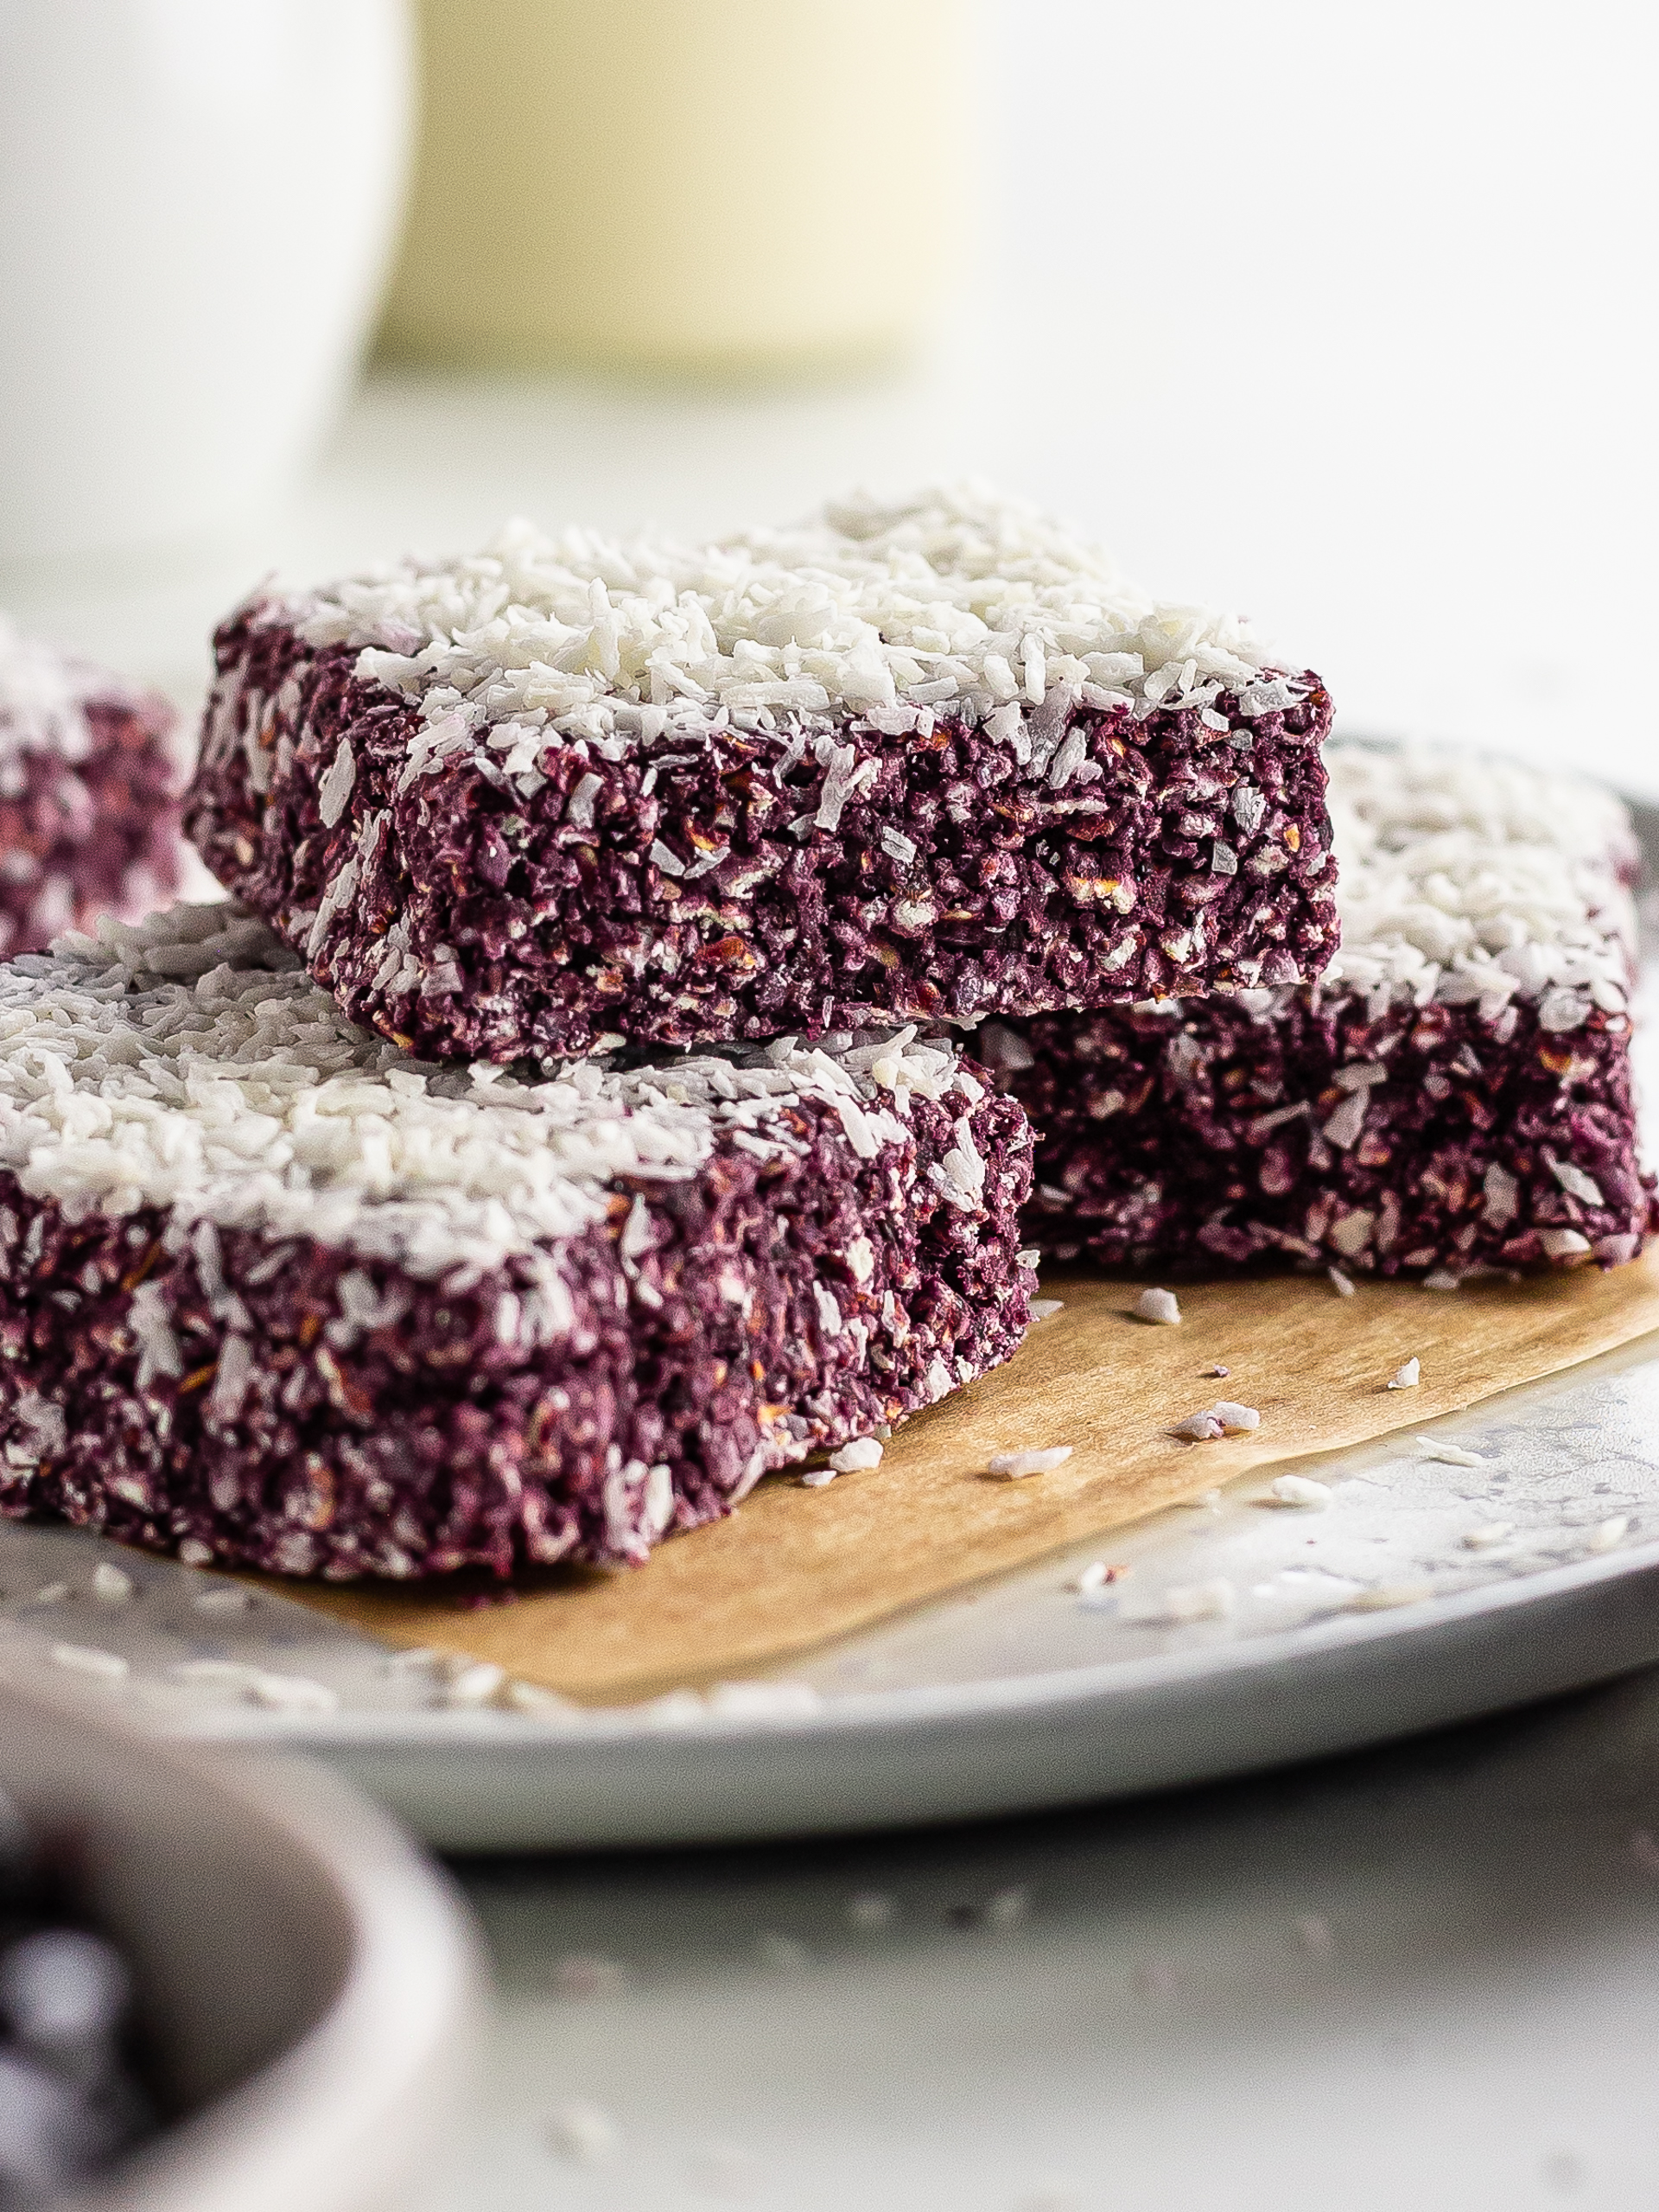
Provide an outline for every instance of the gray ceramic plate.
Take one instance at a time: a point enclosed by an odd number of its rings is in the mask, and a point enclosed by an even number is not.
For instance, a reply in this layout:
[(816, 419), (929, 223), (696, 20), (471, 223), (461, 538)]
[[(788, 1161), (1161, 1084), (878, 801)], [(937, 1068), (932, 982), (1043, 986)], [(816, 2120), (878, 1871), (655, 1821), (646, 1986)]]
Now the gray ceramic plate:
[[(1265, 1504), (1266, 1478), (1245, 1478), (1210, 1507), (1183, 1510), (840, 1643), (779, 1681), (600, 1713), (478, 1709), (454, 1702), (483, 1685), (454, 1684), (280, 1598), (238, 1599), (212, 1578), (60, 1528), (0, 1528), (0, 1673), (51, 1673), (194, 1738), (302, 1746), (350, 1773), (438, 1844), (467, 1849), (761, 1836), (988, 1814), (1179, 1784), (1364, 1744), (1529, 1700), (1659, 1660), (1659, 1338), (1411, 1433), (1299, 1465), (1333, 1491), (1325, 1510)], [(1075, 1587), (1081, 1568), (1100, 1555), (1131, 1572), (1085, 1598)], [(93, 1581), (99, 1561), (120, 1566), (133, 1590), (101, 1598)], [(108, 1656), (62, 1664), (61, 1647)], [(1476, 1465), (1433, 1456), (1448, 1445)], [(1654, 855), (1659, 817), (1643, 821)]]

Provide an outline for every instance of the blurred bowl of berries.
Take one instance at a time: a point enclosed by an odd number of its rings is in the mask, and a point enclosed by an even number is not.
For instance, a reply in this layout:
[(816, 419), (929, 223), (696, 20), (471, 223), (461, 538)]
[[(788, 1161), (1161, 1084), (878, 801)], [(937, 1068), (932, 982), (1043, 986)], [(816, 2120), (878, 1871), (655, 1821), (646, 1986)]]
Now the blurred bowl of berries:
[(474, 1934), (451, 1886), (390, 1821), (331, 1777), (292, 1763), (226, 1761), (157, 1742), (95, 1713), (8, 1684), (0, 1687), (0, 2212), (366, 2212), (411, 2201), (441, 2164), (444, 2136), (460, 2101), (479, 1979)]

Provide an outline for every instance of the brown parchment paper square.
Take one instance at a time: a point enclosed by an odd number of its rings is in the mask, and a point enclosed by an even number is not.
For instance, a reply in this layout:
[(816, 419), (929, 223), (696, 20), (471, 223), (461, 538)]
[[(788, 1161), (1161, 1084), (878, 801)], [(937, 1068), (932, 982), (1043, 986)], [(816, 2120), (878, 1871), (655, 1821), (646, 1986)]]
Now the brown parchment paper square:
[[(790, 1474), (766, 1482), (727, 1521), (665, 1541), (644, 1567), (615, 1573), (555, 1569), (522, 1577), (504, 1605), (496, 1585), (335, 1586), (275, 1583), (273, 1588), (396, 1646), (428, 1645), (498, 1662), (513, 1675), (588, 1702), (613, 1703), (773, 1668), (802, 1652), (1256, 1470), (1405, 1428), (1581, 1362), (1659, 1327), (1659, 1249), (1626, 1268), (1433, 1293), (1409, 1284), (1363, 1284), (1342, 1299), (1322, 1275), (1183, 1285), (1181, 1326), (1147, 1325), (1133, 1316), (1139, 1285), (1065, 1269), (1046, 1272), (1043, 1294), (1065, 1301), (1004, 1367), (916, 1418), (893, 1437), (880, 1467), (809, 1490)], [(1188, 1445), (1169, 1435), (1170, 1425), (1220, 1396), (1246, 1402), (1262, 1413), (1257, 1433), (1212, 1444)], [(987, 1477), (988, 1459), (1004, 1449), (1064, 1444), (1075, 1450), (1055, 1472), (1013, 1483)], [(1412, 1356), (1423, 1366), (1418, 1389), (1389, 1392), (1386, 1381)], [(1203, 1376), (1217, 1361), (1231, 1370), (1224, 1382)]]

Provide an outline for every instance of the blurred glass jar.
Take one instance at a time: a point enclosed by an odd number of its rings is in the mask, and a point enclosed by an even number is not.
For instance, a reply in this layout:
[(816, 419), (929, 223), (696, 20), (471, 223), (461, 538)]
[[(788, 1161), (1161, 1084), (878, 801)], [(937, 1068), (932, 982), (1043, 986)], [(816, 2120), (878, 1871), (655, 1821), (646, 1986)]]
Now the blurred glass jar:
[(415, 190), (384, 336), (393, 354), (455, 363), (542, 364), (580, 360), (713, 375), (829, 365), (902, 349), (949, 294), (969, 217), (977, 137), (972, 100), (977, 0), (421, 0), (423, 113)]
[(378, 313), (404, 193), (412, 102), (410, 39), (404, 0), (0, 0), (0, 558), (25, 559), (160, 545), (214, 535), (285, 486), (308, 457), (345, 395)]

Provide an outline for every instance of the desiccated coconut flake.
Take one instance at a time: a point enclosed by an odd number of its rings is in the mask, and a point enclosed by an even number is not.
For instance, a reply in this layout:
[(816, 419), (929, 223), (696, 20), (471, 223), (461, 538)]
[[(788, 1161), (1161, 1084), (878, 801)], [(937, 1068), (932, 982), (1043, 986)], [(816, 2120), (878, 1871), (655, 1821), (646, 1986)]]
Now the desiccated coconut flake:
[(1379, 1585), (1361, 1592), (1347, 1601), (1347, 1610), (1357, 1611), (1385, 1611), (1424, 1602), (1433, 1596), (1433, 1586), (1423, 1582), (1408, 1583), (1402, 1582)]
[(50, 1656), (54, 1663), (65, 1670), (97, 1679), (112, 1681), (124, 1679), (130, 1673), (130, 1662), (124, 1656), (101, 1648), (83, 1646), (60, 1641), (50, 1647)]
[(1169, 1325), (1179, 1325), (1183, 1318), (1176, 1295), (1166, 1289), (1149, 1287), (1141, 1292), (1135, 1308), (1136, 1317), (1149, 1323)]
[(1234, 1402), (1218, 1401), (1211, 1410), (1228, 1433), (1252, 1432), (1260, 1427), (1262, 1416), (1258, 1409)]
[(1034, 1299), (1030, 1301), (1029, 1312), (1033, 1324), (1046, 1320), (1063, 1310), (1064, 1301), (1055, 1299)]
[(1171, 1623), (1183, 1624), (1230, 1617), (1236, 1609), (1236, 1593), (1233, 1582), (1225, 1578), (1215, 1578), (1198, 1584), (1168, 1586), (1162, 1594), (1165, 1616)]
[(122, 1604), (131, 1599), (136, 1586), (133, 1577), (120, 1567), (110, 1562), (101, 1562), (95, 1567), (92, 1578), (92, 1593), (99, 1601), (110, 1605)]
[(571, 1700), (541, 1684), (515, 1677), (508, 1681), (502, 1691), (500, 1702), (509, 1709), (531, 1714), (559, 1714), (575, 1721), (582, 1717), (584, 1709)]
[(1046, 1448), (1018, 1450), (997, 1454), (989, 1460), (988, 1471), (993, 1475), (1013, 1480), (1051, 1471), (1072, 1458), (1074, 1447), (1068, 1445)]
[(1356, 1286), (1351, 1278), (1341, 1269), (1333, 1265), (1326, 1268), (1327, 1277), (1333, 1289), (1340, 1298), (1348, 1299), (1356, 1296)]
[(216, 1586), (199, 1592), (193, 1600), (195, 1609), (208, 1612), (231, 1613), (247, 1610), (254, 1602), (252, 1593), (238, 1586), (229, 1585)]
[(1195, 1441), (1209, 1441), (1219, 1440), (1225, 1433), (1224, 1425), (1215, 1412), (1207, 1410), (1190, 1414), (1173, 1426), (1171, 1433), (1176, 1436)]
[(1471, 1549), (1485, 1549), (1503, 1542), (1514, 1534), (1514, 1526), (1512, 1522), (1500, 1521), (1482, 1524), (1466, 1532), (1461, 1540), (1465, 1547)]
[(836, 1470), (830, 1465), (808, 1469), (798, 1477), (801, 1486), (814, 1488), (827, 1486), (836, 1478)]
[(1419, 1436), (1414, 1440), (1422, 1449), (1424, 1459), (1461, 1467), (1478, 1467), (1492, 1464), (1487, 1457), (1469, 1451), (1460, 1446), (1427, 1436)]
[(1287, 1474), (1275, 1478), (1269, 1486), (1269, 1496), (1278, 1504), (1299, 1508), (1324, 1509), (1331, 1503), (1333, 1493), (1330, 1486), (1314, 1478)]
[(1592, 1553), (1604, 1553), (1616, 1549), (1623, 1543), (1630, 1529), (1631, 1517), (1628, 1515), (1618, 1515), (1603, 1521), (1592, 1530), (1586, 1539), (1586, 1549)]
[(1415, 1388), (1420, 1385), (1421, 1376), (1421, 1360), (1414, 1357), (1404, 1363), (1384, 1386), (1390, 1390)]
[(336, 1710), (340, 1701), (337, 1693), (323, 1683), (307, 1677), (259, 1672), (247, 1686), (246, 1694), (250, 1701), (269, 1710), (302, 1713), (324, 1713)]
[(467, 1662), (448, 1675), (436, 1693), (435, 1702), (443, 1707), (460, 1709), (474, 1708), (493, 1703), (506, 1681), (506, 1669), (495, 1662), (485, 1661)]
[(849, 1442), (830, 1455), (829, 1466), (837, 1473), (847, 1473), (874, 1468), (883, 1458), (883, 1446), (873, 1435)]

